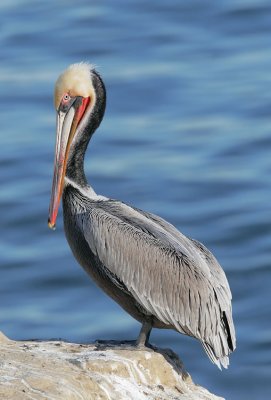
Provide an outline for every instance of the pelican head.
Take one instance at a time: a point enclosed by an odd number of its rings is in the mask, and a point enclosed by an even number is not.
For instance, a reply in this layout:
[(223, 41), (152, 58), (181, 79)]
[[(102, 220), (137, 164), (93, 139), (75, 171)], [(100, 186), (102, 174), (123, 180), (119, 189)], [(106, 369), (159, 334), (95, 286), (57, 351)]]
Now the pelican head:
[(91, 118), (96, 103), (97, 91), (97, 78), (101, 81), (93, 66), (87, 63), (77, 63), (69, 66), (58, 78), (55, 85), (54, 102), (57, 114), (56, 140), (53, 181), (52, 188), (48, 224), (50, 228), (54, 229), (55, 227), (58, 210), (64, 186), (64, 180), (67, 168), (67, 164), (71, 156), (73, 144), (78, 141)]

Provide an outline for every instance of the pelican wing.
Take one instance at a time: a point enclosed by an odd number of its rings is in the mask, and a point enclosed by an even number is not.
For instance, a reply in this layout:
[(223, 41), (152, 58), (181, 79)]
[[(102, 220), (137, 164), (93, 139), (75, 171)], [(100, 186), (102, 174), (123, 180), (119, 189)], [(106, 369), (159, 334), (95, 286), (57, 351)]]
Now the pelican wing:
[(235, 330), (232, 318), (232, 308), (231, 303), (232, 297), (229, 285), (225, 274), (223, 270), (217, 260), (214, 256), (203, 244), (196, 240), (186, 237), (171, 224), (166, 221), (160, 217), (153, 214), (138, 210), (140, 212), (148, 218), (154, 221), (165, 229), (168, 233), (172, 235), (178, 240), (182, 242), (188, 240), (193, 247), (193, 255), (196, 251), (200, 253), (200, 257), (204, 260), (208, 267), (212, 276), (212, 282), (215, 295), (218, 299), (219, 304), (220, 308), (225, 315), (223, 313), (223, 318), (226, 319), (225, 323), (229, 332), (229, 339), (232, 341), (231, 346), (234, 350), (236, 346)]
[(232, 349), (234, 333), (231, 315), (231, 296), (228, 284), (223, 271), (213, 256), (203, 245), (184, 236), (171, 225), (153, 214), (149, 214), (133, 208), (119, 202), (109, 200), (97, 202), (91, 204), (88, 218), (82, 218), (84, 236), (92, 251), (109, 270), (121, 281), (136, 300), (145, 310), (146, 314), (153, 315), (166, 324), (173, 327), (177, 330), (200, 339), (209, 357), (216, 363), (219, 358), (222, 364), (227, 364), (227, 356)]

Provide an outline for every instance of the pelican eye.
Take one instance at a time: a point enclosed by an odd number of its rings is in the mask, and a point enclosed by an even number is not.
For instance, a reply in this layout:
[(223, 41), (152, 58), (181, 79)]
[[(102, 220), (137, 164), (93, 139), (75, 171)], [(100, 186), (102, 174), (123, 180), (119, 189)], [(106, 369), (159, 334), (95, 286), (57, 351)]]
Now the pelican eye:
[(71, 98), (69, 94), (67, 93), (65, 93), (62, 99), (64, 102), (68, 102)]
[(72, 105), (75, 99), (74, 97), (70, 96), (71, 95), (67, 92), (65, 93), (64, 93), (61, 99), (61, 101), (59, 105), (58, 111), (61, 111), (67, 113), (70, 108)]

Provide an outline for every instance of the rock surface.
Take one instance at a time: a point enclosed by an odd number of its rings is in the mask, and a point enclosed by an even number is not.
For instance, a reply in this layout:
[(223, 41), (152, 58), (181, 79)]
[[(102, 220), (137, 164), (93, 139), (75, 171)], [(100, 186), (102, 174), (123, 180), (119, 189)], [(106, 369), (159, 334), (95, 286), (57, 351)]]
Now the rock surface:
[(0, 332), (0, 399), (11, 400), (24, 400), (28, 399), (43, 400), (69, 400), (73, 399), (88, 400), (123, 400), (167, 400), (174, 399), (182, 400), (186, 399), (217, 400), (221, 398), (211, 394), (205, 389), (194, 384), (191, 378), (185, 371), (179, 358), (170, 350), (152, 349), (137, 350), (128, 346), (109, 342), (86, 345), (69, 343), (61, 341), (11, 341)]

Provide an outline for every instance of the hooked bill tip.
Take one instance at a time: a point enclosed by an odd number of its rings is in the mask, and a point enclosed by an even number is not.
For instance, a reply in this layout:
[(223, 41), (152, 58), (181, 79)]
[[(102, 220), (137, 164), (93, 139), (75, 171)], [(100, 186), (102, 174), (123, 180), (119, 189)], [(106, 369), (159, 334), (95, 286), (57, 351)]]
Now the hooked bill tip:
[(56, 228), (56, 224), (55, 223), (51, 223), (50, 219), (48, 219), (48, 227), (53, 230), (57, 229)]

